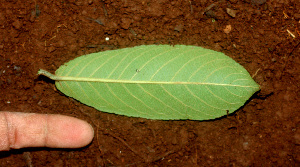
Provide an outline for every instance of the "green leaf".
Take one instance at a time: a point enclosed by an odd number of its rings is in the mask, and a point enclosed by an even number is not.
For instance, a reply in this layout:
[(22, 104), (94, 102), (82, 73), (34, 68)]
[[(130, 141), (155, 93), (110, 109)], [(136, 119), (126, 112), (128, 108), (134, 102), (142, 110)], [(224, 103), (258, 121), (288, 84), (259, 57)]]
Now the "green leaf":
[(102, 52), (81, 56), (63, 65), (56, 71), (56, 76), (44, 70), (40, 70), (39, 74), (45, 75), (54, 80), (57, 88), (66, 95), (72, 97), (85, 104), (93, 107), (101, 111), (135, 117), (141, 117), (151, 119), (174, 120), (182, 119), (199, 120), (205, 120), (217, 118), (233, 112), (241, 107), (255, 92), (259, 90), (259, 86), (251, 77), (245, 69), (229, 57), (222, 53), (195, 46), (175, 45), (176, 46), (160, 45), (149, 45)]

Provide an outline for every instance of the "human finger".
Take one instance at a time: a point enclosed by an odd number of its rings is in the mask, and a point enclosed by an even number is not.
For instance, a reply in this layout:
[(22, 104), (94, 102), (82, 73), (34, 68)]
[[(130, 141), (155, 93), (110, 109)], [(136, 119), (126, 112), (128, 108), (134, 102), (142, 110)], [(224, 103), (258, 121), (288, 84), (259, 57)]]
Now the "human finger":
[(82, 147), (90, 143), (94, 136), (94, 132), (92, 126), (86, 122), (82, 120), (72, 117), (54, 114), (38, 114), (30, 113), (10, 112), (6, 112), (0, 111), (0, 151), (3, 150), (16, 149), (26, 147), (41, 147), (64, 148), (77, 148)]

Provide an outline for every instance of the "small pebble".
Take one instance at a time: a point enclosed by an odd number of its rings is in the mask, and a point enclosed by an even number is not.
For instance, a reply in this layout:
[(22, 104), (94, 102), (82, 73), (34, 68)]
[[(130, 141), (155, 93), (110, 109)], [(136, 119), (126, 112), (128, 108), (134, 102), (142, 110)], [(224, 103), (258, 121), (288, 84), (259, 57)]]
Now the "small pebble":
[(56, 50), (57, 49), (53, 46), (51, 46), (48, 48), (48, 52), (50, 52), (50, 53)]
[(129, 29), (131, 23), (131, 19), (129, 18), (122, 18), (121, 21), (121, 26), (122, 28), (127, 30), (128, 29)]
[(244, 150), (248, 150), (249, 148), (249, 143), (248, 142), (244, 142), (243, 144), (243, 148)]
[(14, 68), (14, 70), (19, 71), (17, 72), (21, 71), (21, 67), (15, 65)]
[(176, 31), (181, 32), (183, 29), (183, 25), (181, 24), (177, 25), (176, 25), (174, 29)]
[(23, 24), (18, 20), (17, 20), (12, 23), (12, 24), (14, 28), (18, 30), (19, 29), (21, 28)]
[(225, 29), (224, 30), (225, 33), (228, 34), (230, 33), (232, 29), (231, 25), (226, 25)]
[(226, 9), (227, 15), (228, 13), (231, 17), (235, 18), (233, 17), (237, 17), (236, 16), (237, 11), (229, 8), (226, 8)]

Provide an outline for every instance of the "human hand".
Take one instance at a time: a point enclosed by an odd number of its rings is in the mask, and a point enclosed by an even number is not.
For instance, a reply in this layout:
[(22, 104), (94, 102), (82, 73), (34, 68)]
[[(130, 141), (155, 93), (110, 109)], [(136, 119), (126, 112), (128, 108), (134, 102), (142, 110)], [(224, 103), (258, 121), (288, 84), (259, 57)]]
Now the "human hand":
[(86, 122), (82, 120), (75, 118), (67, 116), (52, 114), (38, 114), (30, 113), (10, 112), (0, 111), (0, 151), (6, 151), (10, 149), (17, 149), (27, 147), (40, 147), (63, 148), (77, 148), (85, 146), (91, 142), (94, 136), (94, 132), (92, 126)]

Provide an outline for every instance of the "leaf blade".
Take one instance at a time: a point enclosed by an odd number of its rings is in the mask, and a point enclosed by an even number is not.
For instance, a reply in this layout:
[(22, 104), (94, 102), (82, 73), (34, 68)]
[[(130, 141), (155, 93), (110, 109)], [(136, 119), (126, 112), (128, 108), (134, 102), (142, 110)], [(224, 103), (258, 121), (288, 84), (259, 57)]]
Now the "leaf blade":
[(56, 71), (56, 85), (63, 93), (99, 110), (116, 114), (153, 119), (161, 119), (165, 120), (174, 119), (181, 119), (204, 120), (217, 118), (227, 114), (228, 110), (230, 114), (239, 108), (259, 89), (259, 85), (254, 81), (246, 70), (232, 59), (222, 53), (194, 46), (176, 45), (177, 46), (157, 45), (148, 45), (90, 54), (76, 58), (62, 66)]

